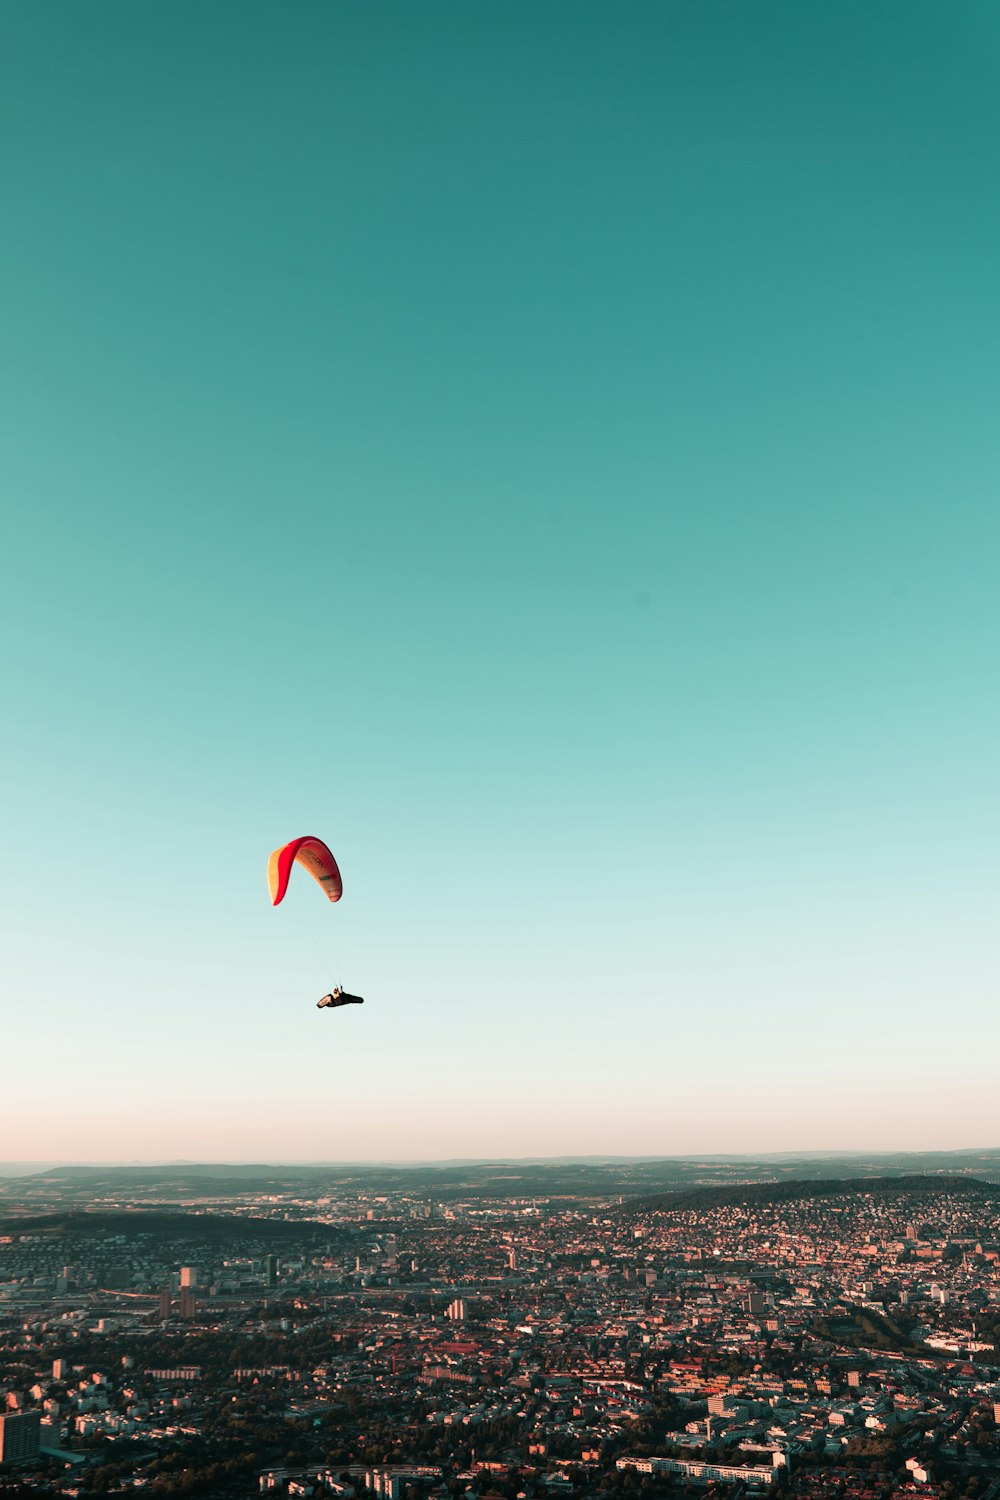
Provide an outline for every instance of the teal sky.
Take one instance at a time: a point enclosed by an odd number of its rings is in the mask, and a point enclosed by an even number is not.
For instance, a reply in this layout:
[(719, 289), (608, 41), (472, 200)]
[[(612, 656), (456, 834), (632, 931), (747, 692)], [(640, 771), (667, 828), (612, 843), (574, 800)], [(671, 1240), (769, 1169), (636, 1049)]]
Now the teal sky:
[[(997, 1145), (1000, 832), (1000, 464), (1000, 11), (991, 3), (508, 0), (293, 4), (6, 0), (0, 19), (2, 461), (4, 1081), (0, 1129), (5, 1158), (361, 1158)], [(305, 880), (272, 912), (264, 883), (269, 850), (303, 832), (326, 836), (343, 864), (345, 899), (331, 910)], [(319, 1015), (313, 1002), (338, 979), (369, 998), (364, 1010)]]

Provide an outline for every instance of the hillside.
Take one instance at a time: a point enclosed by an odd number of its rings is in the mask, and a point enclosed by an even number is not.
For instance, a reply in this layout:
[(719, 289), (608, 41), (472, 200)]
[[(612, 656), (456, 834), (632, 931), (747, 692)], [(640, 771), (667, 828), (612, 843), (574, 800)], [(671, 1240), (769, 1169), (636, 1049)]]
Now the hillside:
[(120, 1211), (66, 1212), (37, 1215), (10, 1216), (0, 1222), (0, 1234), (114, 1235), (128, 1237), (148, 1235), (217, 1239), (235, 1236), (261, 1236), (270, 1239), (299, 1239), (312, 1236), (335, 1237), (341, 1232), (339, 1227), (304, 1219), (292, 1220), (224, 1214), (192, 1213), (149, 1210)]
[(840, 1179), (800, 1179), (768, 1183), (749, 1183), (676, 1190), (648, 1195), (629, 1200), (621, 1207), (624, 1214), (639, 1214), (653, 1211), (709, 1209), (734, 1205), (764, 1205), (842, 1196), (870, 1196), (882, 1198), (951, 1194), (996, 1199), (1000, 1194), (997, 1185), (976, 1178), (963, 1176), (916, 1174), (896, 1177), (863, 1177)]

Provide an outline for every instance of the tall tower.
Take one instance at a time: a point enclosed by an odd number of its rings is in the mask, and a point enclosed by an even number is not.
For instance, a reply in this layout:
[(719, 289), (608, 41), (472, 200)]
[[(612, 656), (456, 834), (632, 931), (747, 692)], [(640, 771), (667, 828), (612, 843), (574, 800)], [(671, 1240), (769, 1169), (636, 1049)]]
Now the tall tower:
[(40, 1439), (40, 1413), (36, 1411), (23, 1412), (10, 1412), (0, 1416), (0, 1465), (38, 1458)]

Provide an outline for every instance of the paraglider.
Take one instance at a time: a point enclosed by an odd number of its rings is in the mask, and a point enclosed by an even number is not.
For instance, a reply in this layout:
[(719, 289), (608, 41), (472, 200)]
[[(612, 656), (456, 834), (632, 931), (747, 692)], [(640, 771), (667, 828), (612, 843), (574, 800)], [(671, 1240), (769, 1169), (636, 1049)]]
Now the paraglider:
[[(305, 836), (291, 841), (273, 852), (268, 861), (268, 883), (273, 906), (282, 902), (286, 894), (294, 865), (298, 863), (312, 875), (331, 902), (339, 902), (343, 893), (343, 882), (335, 857), (325, 843), (317, 837)], [(338, 985), (317, 1003), (317, 1008), (337, 1008), (350, 1004), (364, 1004), (363, 998), (348, 993)]]

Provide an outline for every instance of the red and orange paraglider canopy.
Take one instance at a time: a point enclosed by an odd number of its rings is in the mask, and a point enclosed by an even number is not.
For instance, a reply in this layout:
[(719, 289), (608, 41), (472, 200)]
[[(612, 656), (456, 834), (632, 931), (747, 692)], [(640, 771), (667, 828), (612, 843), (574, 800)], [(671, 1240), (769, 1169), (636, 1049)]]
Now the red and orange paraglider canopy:
[(336, 860), (327, 845), (317, 837), (305, 836), (291, 841), (273, 852), (268, 861), (268, 881), (272, 902), (275, 906), (282, 901), (286, 893), (293, 866), (297, 861), (316, 879), (331, 902), (339, 901), (343, 893), (343, 882)]

